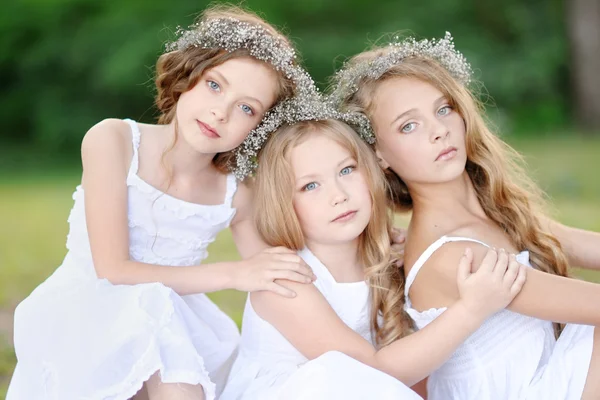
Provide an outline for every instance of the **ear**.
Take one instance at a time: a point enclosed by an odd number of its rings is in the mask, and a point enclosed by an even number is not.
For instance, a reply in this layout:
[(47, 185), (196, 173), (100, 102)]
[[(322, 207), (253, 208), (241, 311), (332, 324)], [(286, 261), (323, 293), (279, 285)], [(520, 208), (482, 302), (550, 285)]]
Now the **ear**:
[(381, 154), (381, 153), (378, 148), (375, 152), (379, 163), (379, 164), (383, 170), (385, 170), (389, 168), (389, 163), (387, 163)]

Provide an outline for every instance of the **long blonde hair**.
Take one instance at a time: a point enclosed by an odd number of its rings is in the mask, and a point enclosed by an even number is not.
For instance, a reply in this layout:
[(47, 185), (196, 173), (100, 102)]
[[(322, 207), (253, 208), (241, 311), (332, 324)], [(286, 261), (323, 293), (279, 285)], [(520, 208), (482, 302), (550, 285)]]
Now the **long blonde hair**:
[[(568, 276), (568, 263), (559, 241), (543, 228), (542, 221), (545, 217), (543, 209), (545, 203), (542, 192), (526, 174), (522, 156), (507, 144), (493, 134), (483, 116), (483, 106), (476, 98), (475, 94), (456, 81), (445, 68), (436, 62), (427, 58), (411, 57), (396, 65), (378, 79), (366, 79), (361, 82), (357, 92), (345, 99), (345, 107), (354, 111), (362, 112), (371, 118), (376, 104), (374, 95), (379, 85), (391, 79), (412, 78), (431, 84), (443, 93), (453, 107), (463, 118), (466, 129), (465, 135), (467, 158), (466, 170), (473, 184), (479, 201), (488, 217), (498, 225), (516, 248), (529, 250), (531, 263), (539, 270), (561, 276)], [(412, 210), (412, 199), (406, 185), (396, 173), (388, 169), (385, 175), (391, 187), (390, 200), (397, 210)], [(383, 48), (364, 52), (354, 57), (349, 63), (363, 62), (375, 58), (387, 50)]]
[[(157, 61), (155, 82), (157, 90), (155, 103), (160, 113), (158, 124), (169, 124), (175, 119), (176, 106), (181, 94), (193, 88), (206, 70), (222, 64), (231, 59), (247, 57), (252, 57), (248, 49), (240, 49), (230, 52), (223, 49), (208, 49), (192, 46), (185, 49), (172, 51), (161, 55)], [(255, 25), (260, 26), (274, 36), (284, 39), (292, 47), (291, 43), (281, 32), (254, 13), (233, 5), (215, 5), (206, 9), (199, 18), (198, 22), (224, 18), (232, 18)], [(291, 97), (295, 90), (294, 83), (281, 72), (272, 68), (277, 77), (277, 91), (275, 104), (283, 99)], [(234, 150), (216, 154), (213, 160), (213, 165), (222, 172), (227, 173), (228, 167), (233, 159), (235, 154)], [(163, 162), (166, 154), (175, 147), (178, 136), (178, 129), (175, 125), (175, 134), (172, 143), (162, 156)]]
[[(372, 307), (371, 324), (377, 343), (383, 346), (388, 344), (398, 336), (396, 332), (408, 324), (408, 318), (397, 310), (403, 310), (404, 297), (403, 292), (404, 275), (402, 270), (396, 267), (394, 258), (391, 254), (390, 235), (391, 220), (386, 198), (387, 185), (373, 153), (352, 128), (339, 120), (327, 120), (323, 121), (306, 121), (282, 128), (272, 136), (260, 155), (255, 184), (255, 222), (259, 233), (269, 246), (283, 246), (293, 250), (299, 250), (305, 247), (305, 241), (300, 224), (293, 207), (293, 197), (295, 182), (289, 158), (290, 151), (313, 135), (325, 135), (349, 151), (364, 175), (370, 190), (372, 203), (372, 211), (369, 223), (359, 238), (359, 260), (365, 267), (365, 276), (371, 286), (372, 303), (378, 307)], [(380, 323), (380, 314), (384, 322)]]

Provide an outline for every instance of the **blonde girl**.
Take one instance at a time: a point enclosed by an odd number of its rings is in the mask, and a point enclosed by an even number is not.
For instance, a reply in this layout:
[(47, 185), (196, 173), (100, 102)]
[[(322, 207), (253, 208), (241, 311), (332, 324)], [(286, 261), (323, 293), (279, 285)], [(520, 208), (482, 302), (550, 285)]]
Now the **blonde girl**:
[[(337, 76), (333, 97), (343, 108), (362, 113), (370, 118), (373, 130), (364, 138), (373, 143), (391, 189), (390, 199), (397, 210), (412, 210), (406, 249), (404, 287), (407, 311), (417, 328), (424, 329), (444, 316), (459, 298), (460, 290), (456, 283), (457, 263), (467, 247), (473, 247), (475, 263), (483, 258), (491, 246), (527, 267), (527, 283), (507, 308), (489, 317), (428, 380), (428, 399), (596, 399), (600, 391), (600, 331), (593, 327), (600, 325), (600, 286), (568, 278), (568, 261), (590, 267), (599, 267), (598, 250), (595, 256), (592, 244), (599, 242), (599, 235), (588, 232), (568, 230), (553, 222), (543, 213), (540, 192), (519, 165), (518, 154), (491, 132), (483, 117), (482, 110), (472, 90), (471, 67), (456, 49), (448, 33), (445, 39), (419, 42), (410, 39), (357, 55)], [(581, 245), (576, 247), (574, 240), (581, 240)]]
[[(299, 113), (300, 120), (283, 128), (272, 137), (261, 154), (256, 185), (256, 211), (258, 231), (270, 246), (283, 246), (298, 252), (318, 277), (312, 285), (301, 285), (287, 281), (280, 283), (299, 294), (291, 300), (275, 297), (266, 292), (253, 292), (247, 301), (243, 321), (240, 350), (222, 399), (265, 399), (278, 398), (411, 399), (417, 396), (406, 388), (419, 381), (440, 365), (487, 317), (507, 305), (520, 289), (524, 273), (515, 262), (509, 264), (507, 256), (489, 252), (478, 273), (470, 274), (471, 255), (468, 251), (458, 263), (461, 273), (458, 280), (461, 297), (441, 319), (428, 328), (398, 341), (397, 328), (406, 320), (398, 304), (403, 299), (401, 271), (391, 258), (389, 237), (390, 221), (386, 199), (386, 184), (373, 153), (350, 126), (340, 121), (350, 116), (324, 113), (326, 105), (318, 103)], [(370, 307), (373, 300), (379, 307)]]

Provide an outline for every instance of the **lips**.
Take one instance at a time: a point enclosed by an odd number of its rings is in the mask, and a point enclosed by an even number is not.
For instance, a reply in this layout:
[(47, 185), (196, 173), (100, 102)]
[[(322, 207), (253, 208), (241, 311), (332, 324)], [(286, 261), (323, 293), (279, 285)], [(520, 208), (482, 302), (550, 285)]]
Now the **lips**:
[(435, 160), (436, 161), (440, 160), (444, 160), (453, 158), (457, 151), (456, 147), (450, 146), (445, 149), (441, 152), (440, 152)]
[(202, 133), (206, 136), (212, 138), (220, 138), (220, 136), (216, 130), (211, 126), (202, 122), (203, 121), (196, 120), (197, 123)]
[(339, 215), (334, 219), (333, 218), (332, 222), (343, 222), (347, 221), (351, 219), (356, 215), (357, 211), (358, 210), (352, 210), (343, 213)]

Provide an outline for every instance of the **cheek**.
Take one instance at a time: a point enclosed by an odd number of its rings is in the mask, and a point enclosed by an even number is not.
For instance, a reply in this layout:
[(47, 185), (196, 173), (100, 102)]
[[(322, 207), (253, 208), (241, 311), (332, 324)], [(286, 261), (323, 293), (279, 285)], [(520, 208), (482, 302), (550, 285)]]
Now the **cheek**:
[(419, 145), (416, 137), (412, 138), (405, 137), (391, 142), (384, 151), (381, 152), (383, 156), (390, 166), (390, 168), (400, 176), (410, 175), (413, 170), (421, 169), (420, 165), (427, 156), (424, 152), (424, 146)]
[(230, 122), (233, 129), (232, 135), (238, 140), (243, 141), (250, 132), (257, 127), (261, 120), (259, 116), (252, 116), (250, 117), (246, 115), (241, 111), (236, 108), (237, 106), (232, 109), (232, 117), (230, 118)]
[(202, 103), (199, 85), (197, 84), (194, 88), (181, 94), (177, 102), (177, 113), (181, 112), (185, 113), (193, 111), (194, 107), (196, 107)]
[(316, 219), (316, 210), (318, 209), (315, 205), (314, 201), (310, 201), (309, 196), (306, 194), (299, 196), (293, 201), (294, 210), (299, 221), (303, 232), (311, 231), (313, 226)]
[(357, 177), (355, 184), (355, 190), (360, 196), (361, 202), (369, 207), (369, 209), (372, 205), (371, 192), (365, 176), (361, 174)]

